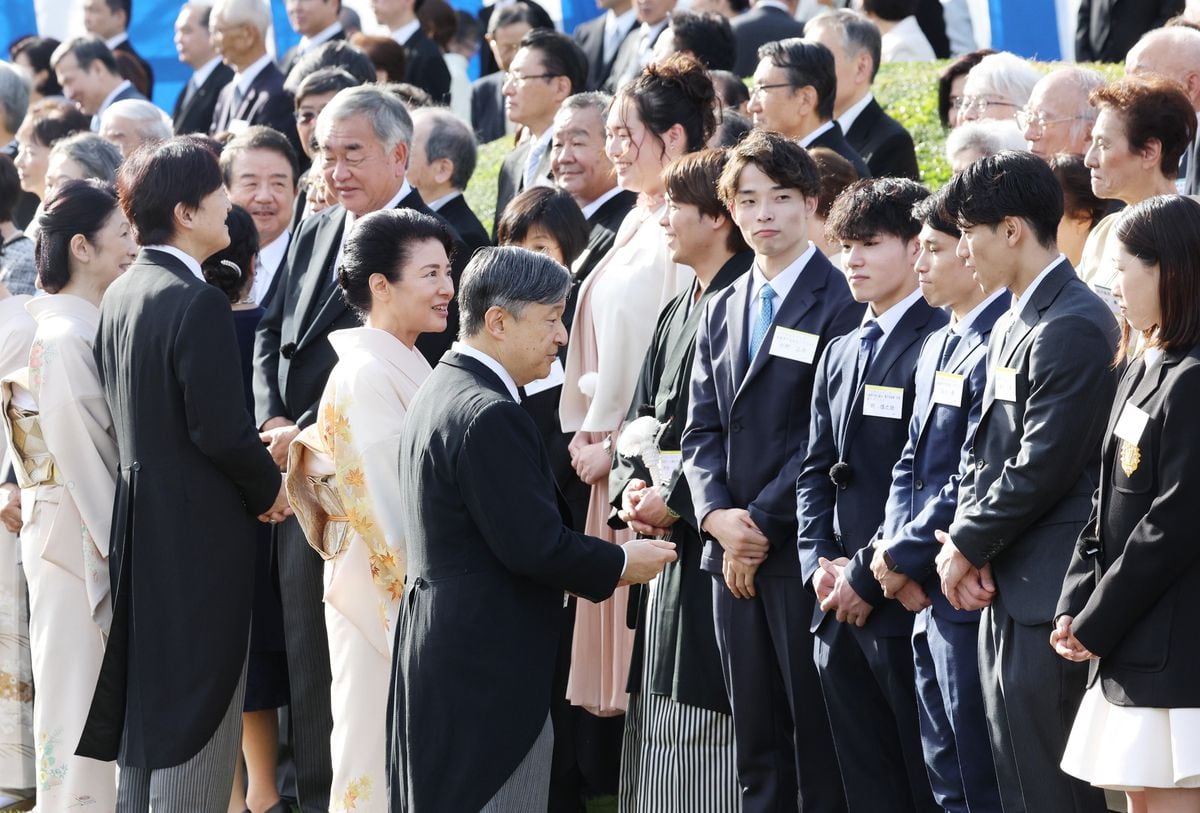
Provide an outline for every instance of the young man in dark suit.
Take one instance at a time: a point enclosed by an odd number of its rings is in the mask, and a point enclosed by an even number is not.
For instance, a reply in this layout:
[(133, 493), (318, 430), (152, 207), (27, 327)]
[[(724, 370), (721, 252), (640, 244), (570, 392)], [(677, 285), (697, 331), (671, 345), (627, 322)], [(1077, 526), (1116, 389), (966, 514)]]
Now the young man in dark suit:
[(573, 35), (588, 59), (588, 74), (587, 89), (594, 91), (600, 89), (608, 80), (622, 45), (637, 27), (636, 13), (630, 0), (597, 0), (597, 7), (603, 10), (602, 15), (578, 25)]
[(152, 96), (154, 83), (154, 74), (151, 65), (135, 51), (129, 39), (127, 30), (131, 21), (132, 9), (132, 0), (87, 0), (83, 3), (84, 27), (88, 33), (103, 40), (110, 50), (123, 52), (129, 55), (145, 74), (147, 83), (146, 97)]
[(880, 65), (881, 39), (879, 28), (859, 14), (844, 8), (820, 15), (809, 22), (805, 37), (828, 47), (834, 57), (837, 80), (834, 115), (849, 144), (861, 157), (874, 177), (903, 177), (919, 181), (919, 170), (912, 137), (898, 122), (886, 113), (873, 96), (872, 85)]
[(701, 567), (712, 575), (715, 629), (734, 721), (742, 810), (752, 813), (800, 807), (806, 811), (845, 811), (844, 797), (807, 628), (814, 602), (803, 582), (796, 549), (795, 484), (808, 440), (809, 410), (816, 363), (826, 345), (858, 324), (863, 309), (852, 300), (846, 281), (807, 238), (821, 185), (817, 168), (802, 146), (778, 133), (755, 131), (733, 149), (720, 181), (720, 195), (756, 256), (752, 270), (708, 303), (698, 329), (687, 426), (682, 439), (683, 465), (705, 544)]
[(451, 84), (449, 71), (439, 48), (423, 31), (416, 15), (416, 0), (375, 0), (372, 5), (377, 21), (390, 29), (392, 38), (404, 47), (406, 60), (404, 81), (425, 90), (437, 104), (448, 104)]
[[(519, 7), (527, 14), (531, 27), (555, 31), (556, 26), (549, 13), (538, 3), (531, 0), (515, 0), (514, 3), (502, 5), (498, 3), (484, 5), (477, 14), (481, 28), (485, 31), (495, 30), (491, 21), (498, 14), (507, 9)], [(496, 72), (504, 70), (503, 64), (494, 51), (482, 50), (480, 54), (480, 76), (484, 77)]]
[(886, 598), (897, 600), (915, 616), (912, 643), (922, 747), (935, 801), (942, 809), (956, 813), (1001, 813), (1000, 797), (988, 736), (977, 662), (979, 611), (954, 610), (941, 592), (934, 564), (938, 546), (932, 532), (952, 520), (963, 472), (961, 464), (969, 452), (981, 412), (986, 375), (987, 343), (995, 322), (1010, 306), (1006, 289), (985, 293), (956, 251), (960, 233), (943, 189), (920, 203), (915, 213), (922, 222), (915, 268), (925, 301), (950, 312), (951, 324), (927, 337), (917, 363), (914, 405), (904, 452), (894, 469), (880, 538), (875, 542), (870, 567)]
[(855, 300), (868, 305), (859, 331), (831, 342), (817, 368), (807, 453), (796, 486), (799, 555), (803, 579), (819, 603), (811, 618), (816, 644), (814, 653), (851, 813), (887, 810), (936, 811), (921, 753), (910, 642), (913, 616), (898, 602), (885, 599), (869, 568), (873, 543), (883, 518), (894, 463), (901, 457), (914, 398), (914, 371), (924, 338), (946, 324), (946, 314), (923, 301), (913, 272), (919, 227), (911, 209), (929, 193), (907, 178), (858, 181), (833, 203), (825, 231), (841, 245), (843, 270)]
[(405, 536), (408, 554), (408, 591), (397, 627), (388, 754), (390, 804), (392, 810), (547, 810), (553, 735), (549, 716), (564, 590), (594, 602), (608, 597), (619, 584), (645, 583), (676, 557), (671, 543), (643, 538), (618, 546), (570, 530), (564, 521), (547, 454), (535, 424), (519, 403), (518, 387), (547, 376), (567, 337), (560, 318), (570, 280), (565, 270), (547, 257), (515, 247), (482, 249), (465, 269), (459, 294), (462, 322), (461, 338), (424, 383), (409, 410), (400, 444), (400, 498), (405, 505)]
[(758, 64), (758, 51), (763, 45), (777, 40), (804, 37), (805, 25), (795, 18), (796, 2), (792, 0), (757, 0), (750, 10), (733, 18), (731, 22), (736, 44), (736, 59), (733, 71), (741, 78), (751, 77)]
[(301, 35), (300, 41), (286, 52), (279, 63), (282, 73), (287, 76), (300, 58), (313, 49), (326, 42), (347, 39), (339, 18), (341, 4), (340, 0), (308, 0), (304, 2), (290, 2), (285, 5), (290, 25), (295, 32)]
[(990, 733), (1004, 807), (1038, 813), (1104, 811), (1104, 793), (1066, 775), (1059, 767), (1072, 720), (1085, 688), (1088, 667), (1059, 658), (1048, 645), (1059, 594), (1075, 545), (1091, 511), (1105, 421), (1116, 388), (1118, 328), (1110, 310), (1080, 279), (1056, 245), (1057, 225), (1062, 215), (1061, 190), (1046, 162), (1029, 153), (1005, 152), (978, 161), (952, 180), (950, 189), (962, 235), (958, 250), (986, 289), (1008, 288), (1015, 299), (1012, 309), (995, 327), (989, 343), (988, 376), (981, 415), (953, 523), (935, 533), (942, 546), (936, 561), (943, 591), (957, 609), (985, 608), (981, 622), (979, 662)]
[(220, 91), (234, 76), (234, 70), (222, 62), (212, 45), (209, 29), (211, 6), (198, 3), (185, 3), (176, 18), (174, 40), (179, 60), (192, 68), (192, 73), (177, 97), (172, 114), (173, 128), (176, 134), (209, 133), (212, 124), (214, 111)]

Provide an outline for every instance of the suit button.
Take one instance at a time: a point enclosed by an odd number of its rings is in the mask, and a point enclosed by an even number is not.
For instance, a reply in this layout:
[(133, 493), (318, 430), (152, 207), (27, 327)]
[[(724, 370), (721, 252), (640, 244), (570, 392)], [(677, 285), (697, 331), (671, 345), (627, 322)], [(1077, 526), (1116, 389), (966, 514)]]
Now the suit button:
[(733, 421), (730, 426), (731, 431), (735, 433), (740, 432), (742, 428), (740, 421)]
[(422, 577), (416, 577), (413, 581), (412, 586), (415, 588), (420, 589), (424, 588), (426, 583)]
[(914, 484), (914, 488), (919, 491), (924, 489), (924, 482), (921, 480), (916, 480)]
[(985, 461), (981, 459), (979, 459), (976, 463), (976, 468), (980, 470), (982, 470), (985, 466)]

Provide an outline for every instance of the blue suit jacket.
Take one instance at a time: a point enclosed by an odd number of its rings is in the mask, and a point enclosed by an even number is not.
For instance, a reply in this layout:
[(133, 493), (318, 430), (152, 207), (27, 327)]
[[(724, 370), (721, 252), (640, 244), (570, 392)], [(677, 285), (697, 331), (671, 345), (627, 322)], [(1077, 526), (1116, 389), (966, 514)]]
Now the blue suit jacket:
[[(687, 426), (682, 439), (683, 465), (699, 524), (712, 510), (743, 507), (771, 543), (770, 553), (758, 572), (767, 575), (800, 576), (795, 550), (795, 482), (807, 443), (809, 409), (817, 358), (831, 340), (848, 332), (860, 321), (863, 307), (854, 302), (842, 274), (817, 250), (782, 303), (753, 363), (748, 362), (748, 313), (753, 275), (746, 274), (708, 304), (698, 329)], [(776, 330), (780, 326), (818, 335), (820, 341), (812, 364), (776, 356), (769, 353)], [(706, 533), (702, 569), (720, 574), (724, 549)]]
[[(844, 556), (852, 558), (847, 574), (856, 593), (877, 608), (868, 621), (868, 629), (880, 635), (897, 635), (911, 632), (912, 616), (896, 602), (887, 602), (866, 563), (854, 556), (878, 536), (890, 487), (892, 467), (903, 451), (914, 400), (916, 364), (924, 338), (947, 323), (947, 314), (919, 299), (911, 305), (888, 336), (867, 369), (863, 384), (903, 389), (903, 410), (899, 419), (864, 415), (863, 388), (851, 391), (859, 346), (857, 331), (832, 343), (819, 364), (812, 403), (808, 450), (797, 484), (798, 548), (803, 577), (809, 586), (822, 556), (831, 560)], [(840, 461), (849, 465), (853, 475), (848, 485), (837, 487), (828, 476), (832, 466)], [(812, 627), (816, 630), (825, 614), (817, 607)]]
[[(960, 406), (933, 403), (935, 374), (949, 326), (930, 335), (925, 342), (916, 370), (916, 396), (904, 452), (892, 472), (892, 482), (881, 536), (894, 542), (889, 551), (900, 571), (923, 585), (939, 617), (965, 622), (977, 620), (980, 612), (955, 610), (943, 594), (933, 564), (939, 547), (933, 531), (947, 530), (954, 517), (959, 489), (981, 413), (987, 370), (986, 361), (989, 336), (997, 319), (1009, 309), (1011, 297), (1006, 291), (987, 306), (968, 327), (944, 370), (964, 377)], [(869, 566), (872, 551), (866, 548), (856, 556)]]

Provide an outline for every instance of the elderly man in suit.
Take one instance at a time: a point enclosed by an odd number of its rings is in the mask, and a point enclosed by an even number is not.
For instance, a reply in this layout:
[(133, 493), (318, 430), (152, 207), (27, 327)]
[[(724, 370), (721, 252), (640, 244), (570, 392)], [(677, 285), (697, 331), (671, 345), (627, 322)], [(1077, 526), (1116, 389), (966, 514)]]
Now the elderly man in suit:
[(859, 14), (843, 9), (820, 15), (807, 23), (806, 38), (826, 46), (834, 56), (836, 76), (836, 93), (834, 105), (834, 116), (848, 143), (860, 156), (874, 177), (902, 177), (919, 180), (919, 171), (912, 137), (899, 123), (885, 112), (873, 96), (872, 85), (880, 65), (881, 41), (879, 29)]
[(192, 74), (178, 96), (173, 109), (173, 127), (176, 134), (209, 133), (211, 126), (219, 92), (233, 78), (234, 70), (222, 62), (212, 45), (209, 29), (211, 6), (200, 2), (188, 2), (183, 5), (176, 19), (174, 41), (179, 60), (192, 68)]
[(83, 113), (92, 116), (91, 129), (98, 132), (101, 113), (114, 102), (126, 99), (138, 99), (146, 101), (145, 97), (134, 88), (129, 80), (122, 78), (112, 53), (102, 40), (95, 37), (80, 37), (63, 43), (56, 48), (51, 58), (51, 66), (64, 93)]
[(833, 119), (837, 89), (837, 78), (833, 53), (822, 44), (802, 39), (793, 38), (768, 43), (759, 49), (748, 108), (756, 128), (775, 131), (795, 140), (803, 147), (827, 147), (851, 162), (860, 178), (870, 178), (871, 174), (862, 158), (847, 142), (839, 124)]
[(83, 15), (84, 27), (88, 34), (101, 38), (110, 50), (124, 52), (139, 66), (146, 76), (146, 92), (148, 97), (153, 94), (154, 76), (152, 67), (133, 47), (129, 39), (127, 30), (131, 21), (132, 7), (132, 0), (85, 0), (83, 4)]
[(488, 49), (499, 66), (499, 70), (482, 76), (472, 84), (471, 122), (480, 143), (488, 143), (513, 131), (516, 125), (509, 121), (505, 114), (505, 97), (503, 93), (507, 72), (524, 36), (538, 26), (535, 15), (527, 4), (514, 3), (489, 16), (489, 28), (484, 38)]
[(275, 65), (266, 49), (266, 36), (272, 20), (269, 6), (262, 0), (217, 0), (211, 14), (209, 24), (213, 45), (225, 64), (234, 69), (234, 75), (219, 94), (210, 128), (211, 134), (227, 131), (237, 134), (251, 125), (265, 125), (284, 133), (299, 152), (300, 146), (293, 111), (292, 97), (283, 87), (285, 77)]
[(546, 451), (533, 421), (520, 406), (518, 388), (547, 375), (567, 337), (560, 319), (570, 281), (566, 270), (544, 256), (510, 246), (481, 250), (464, 272), (458, 298), (462, 317), (461, 338), (428, 378), (411, 405), (401, 440), (399, 465), (408, 559), (408, 591), (397, 627), (388, 759), (392, 810), (546, 810), (548, 798), (553, 737), (549, 715), (564, 590), (593, 602), (606, 598), (619, 583), (645, 583), (676, 557), (671, 543), (649, 538), (618, 546), (570, 530), (565, 523)]
[(458, 232), (470, 253), (491, 243), (486, 231), (462, 194), (476, 168), (477, 146), (469, 125), (447, 110), (435, 108), (420, 108), (412, 111), (413, 137), (407, 172), (408, 180), (431, 209), (447, 221)]
[(951, 323), (925, 340), (916, 369), (915, 400), (904, 451), (894, 469), (880, 537), (875, 543), (870, 566), (886, 597), (915, 613), (912, 642), (918, 710), (925, 763), (936, 803), (950, 813), (999, 813), (1001, 808), (995, 768), (989, 745), (977, 661), (979, 611), (955, 610), (941, 592), (933, 565), (938, 548), (932, 532), (952, 520), (963, 472), (961, 462), (969, 452), (981, 412), (986, 375), (987, 344), (995, 321), (1009, 308), (1009, 293), (1002, 289), (986, 294), (955, 250), (961, 234), (946, 203), (944, 188), (921, 203), (915, 211), (922, 223), (916, 269), (925, 301), (950, 312)]
[[(1071, 66), (1054, 70), (1045, 75), (1034, 87), (1026, 106), (1015, 115), (1022, 129), (1028, 151), (1049, 162), (1058, 153), (1085, 155), (1091, 142), (1091, 133), (1099, 111), (1088, 103), (1089, 93), (1106, 83), (1104, 77), (1093, 69)], [(1194, 84), (1194, 92), (1200, 95), (1200, 81)], [(1190, 31), (1196, 40), (1200, 40), (1200, 32)], [(1200, 59), (1200, 48), (1196, 56)]]
[(778, 133), (755, 131), (733, 149), (721, 178), (720, 194), (755, 256), (752, 270), (710, 301), (699, 323), (687, 426), (682, 439), (683, 466), (705, 545), (700, 567), (712, 575), (715, 629), (735, 727), (737, 769), (743, 811), (750, 813), (800, 808), (806, 811), (845, 811), (845, 802), (828, 720), (813, 659), (813, 640), (808, 631), (814, 600), (803, 583), (796, 545), (795, 485), (809, 436), (809, 411), (816, 364), (824, 347), (858, 323), (863, 309), (853, 301), (844, 278), (807, 238), (820, 187), (818, 169), (803, 147)]
[[(339, 202), (305, 219), (295, 233), (268, 308), (256, 334), (254, 372), (255, 416), (270, 450), (281, 468), (286, 464), (287, 447), (299, 430), (315, 422), (318, 403), (337, 356), (327, 337), (335, 330), (359, 326), (359, 320), (340, 294), (334, 279), (344, 240), (357, 218), (383, 208), (406, 208), (433, 214), (404, 177), (413, 132), (411, 119), (401, 100), (380, 87), (369, 85), (341, 90), (319, 114), (316, 133), (325, 181)], [(298, 523), (289, 520), (277, 529), (276, 541), (292, 699), (293, 744), (301, 806), (306, 811), (327, 810), (331, 775), (329, 741), (331, 725), (329, 688), (331, 679), (322, 603), (322, 560), (306, 543)], [(457, 309), (451, 308), (449, 335), (425, 334), (416, 345), (434, 363), (447, 348), (457, 325)], [(455, 234), (455, 270), (465, 262), (466, 249)]]
[(588, 77), (587, 88), (594, 91), (604, 86), (612, 72), (615, 61), (622, 45), (637, 26), (637, 13), (631, 0), (597, 0), (597, 7), (604, 10), (601, 15), (577, 26), (573, 35), (588, 59)]
[(737, 57), (733, 71), (740, 77), (750, 77), (758, 66), (758, 51), (764, 44), (782, 39), (805, 36), (805, 25), (795, 18), (797, 3), (793, 0), (757, 0), (750, 10), (732, 19), (731, 23), (737, 48)]
[(979, 662), (989, 730), (1005, 809), (1023, 809), (1031, 813), (1105, 811), (1104, 793), (1068, 776), (1058, 767), (1074, 716), (1086, 687), (1087, 665), (1062, 660), (1047, 646), (1063, 580), (1080, 534), (1088, 519), (1098, 478), (1101, 440), (1119, 374), (1113, 364), (1119, 332), (1110, 310), (1080, 279), (1056, 245), (1056, 230), (1062, 214), (1060, 189), (1047, 163), (1029, 153), (1005, 152), (977, 161), (951, 182), (950, 193), (963, 234), (958, 250), (986, 289), (1008, 288), (1016, 301), (992, 332), (987, 360), (988, 376), (981, 415), (952, 524), (935, 534), (943, 544), (936, 561), (943, 591), (956, 609), (984, 609), (979, 640)]

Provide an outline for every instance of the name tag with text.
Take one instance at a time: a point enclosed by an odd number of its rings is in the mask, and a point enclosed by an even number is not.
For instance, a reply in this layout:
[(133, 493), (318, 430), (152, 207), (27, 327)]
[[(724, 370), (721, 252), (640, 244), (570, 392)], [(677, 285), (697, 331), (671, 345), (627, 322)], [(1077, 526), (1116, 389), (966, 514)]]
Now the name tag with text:
[(1000, 400), (1015, 402), (1017, 399), (1017, 372), (1016, 368), (1002, 367), (995, 368), (995, 397)]
[(903, 402), (904, 392), (902, 388), (873, 385), (865, 385), (864, 389), (863, 412), (864, 416), (885, 418), (899, 420), (903, 418)]
[(777, 326), (775, 330), (774, 337), (769, 351), (771, 355), (809, 364), (814, 362), (819, 341), (819, 335)]
[(961, 407), (965, 379), (963, 375), (939, 371), (935, 375), (933, 398), (933, 403), (954, 407)]

